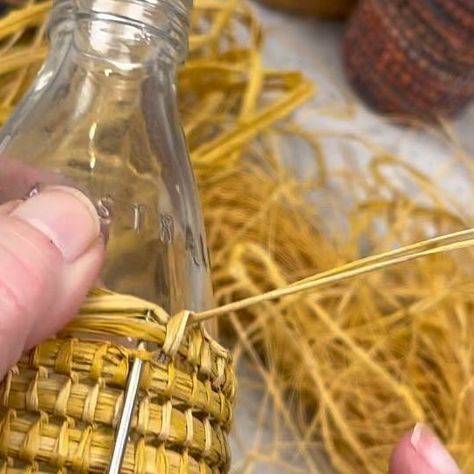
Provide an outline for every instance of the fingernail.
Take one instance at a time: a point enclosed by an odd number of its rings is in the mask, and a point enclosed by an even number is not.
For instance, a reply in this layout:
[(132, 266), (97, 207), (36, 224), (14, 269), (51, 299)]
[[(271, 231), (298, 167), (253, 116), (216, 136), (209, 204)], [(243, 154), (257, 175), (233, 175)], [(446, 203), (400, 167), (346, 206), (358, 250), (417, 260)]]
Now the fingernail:
[(45, 235), (60, 250), (66, 262), (72, 262), (85, 253), (90, 246), (97, 240), (100, 234), (100, 221), (92, 202), (81, 192), (73, 188), (62, 186), (52, 186), (45, 189), (23, 202), (12, 211), (10, 215), (25, 221)]
[(414, 428), (411, 436), (410, 441), (415, 450), (423, 457), (427, 464), (431, 466), (438, 474), (461, 474), (461, 471), (452, 457), (434, 433), (425, 425), (419, 422)]

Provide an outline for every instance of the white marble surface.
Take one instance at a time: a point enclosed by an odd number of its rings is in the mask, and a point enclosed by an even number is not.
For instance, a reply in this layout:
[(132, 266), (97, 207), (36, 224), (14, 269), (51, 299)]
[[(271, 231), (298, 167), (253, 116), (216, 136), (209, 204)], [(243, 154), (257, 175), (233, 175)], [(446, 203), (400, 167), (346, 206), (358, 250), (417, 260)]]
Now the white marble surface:
[[(354, 113), (350, 118), (335, 117), (324, 112), (327, 107), (342, 102), (342, 96), (352, 93), (344, 76), (341, 55), (343, 24), (283, 14), (254, 3), (254, 7), (266, 30), (265, 63), (272, 68), (301, 70), (316, 82), (318, 89), (317, 97), (299, 113), (308, 128), (314, 130), (334, 130), (351, 131), (363, 134), (389, 150), (405, 157), (424, 171), (431, 172), (434, 164), (438, 165), (447, 157), (447, 149), (438, 140), (426, 135), (410, 134), (406, 128), (390, 124), (355, 100)], [(298, 469), (298, 456), (288, 455), (288, 461), (292, 468), (279, 466), (271, 461), (279, 456), (272, 455), (272, 409), (268, 409), (266, 429), (261, 433), (256, 432), (260, 399), (265, 393), (265, 383), (248, 368), (243, 368), (241, 374), (242, 386), (238, 401), (234, 447), (234, 473), (278, 474), (292, 472), (331, 472), (324, 460), (317, 455), (319, 470)], [(474, 156), (474, 105), (472, 105), (452, 125), (466, 149)], [(242, 452), (241, 448), (250, 449), (256, 445), (269, 446), (268, 460), (250, 468), (240, 463)], [(470, 197), (472, 183), (464, 181), (462, 175), (454, 173), (448, 176), (442, 184), (460, 196)]]

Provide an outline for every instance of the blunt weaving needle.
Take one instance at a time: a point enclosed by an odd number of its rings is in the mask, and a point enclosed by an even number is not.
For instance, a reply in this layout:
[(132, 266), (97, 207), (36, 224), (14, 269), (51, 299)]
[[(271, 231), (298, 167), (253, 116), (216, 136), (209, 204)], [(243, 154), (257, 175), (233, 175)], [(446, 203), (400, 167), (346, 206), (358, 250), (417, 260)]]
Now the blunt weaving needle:
[[(144, 361), (137, 357), (134, 361), (127, 382), (125, 393), (124, 403), (114, 442), (113, 451), (107, 474), (120, 474), (127, 445), (132, 418), (139, 390), (142, 373), (143, 371)], [(144, 350), (146, 346), (145, 342), (140, 342), (137, 347), (140, 350)]]
[[(114, 442), (112, 454), (107, 474), (120, 474), (127, 446), (132, 419), (140, 387), (144, 364), (144, 361), (137, 356), (134, 360), (131, 370), (129, 374), (125, 391), (123, 407), (117, 429)], [(137, 346), (138, 351), (146, 350), (147, 346), (146, 342), (140, 341)], [(146, 321), (150, 321), (151, 316), (148, 312), (146, 316)]]

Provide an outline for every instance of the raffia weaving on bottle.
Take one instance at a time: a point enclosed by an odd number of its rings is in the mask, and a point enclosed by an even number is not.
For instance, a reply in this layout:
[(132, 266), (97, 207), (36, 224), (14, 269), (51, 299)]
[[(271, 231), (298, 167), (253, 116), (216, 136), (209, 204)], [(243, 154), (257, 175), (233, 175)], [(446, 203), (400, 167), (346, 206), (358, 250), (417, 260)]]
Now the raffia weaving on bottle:
[[(48, 340), (23, 357), (18, 366), (7, 375), (0, 389), (0, 452), (2, 458), (0, 472), (104, 472), (110, 458), (115, 432), (123, 401), (124, 390), (132, 359), (141, 357), (146, 363), (123, 469), (123, 473), (216, 473), (227, 472), (229, 464), (228, 432), (231, 424), (235, 385), (229, 353), (211, 339), (200, 324), (188, 329), (190, 312), (182, 312), (171, 318), (159, 307), (138, 299), (97, 290), (90, 295), (79, 316), (57, 339)], [(70, 335), (82, 331), (97, 335), (113, 334), (142, 340), (157, 345), (156, 351), (139, 351), (102, 341), (76, 339)]]
[[(473, 368), (473, 250), (433, 254), (426, 253), (416, 262), (378, 267), (379, 271), (363, 278), (336, 271), (338, 266), (371, 254), (474, 226), (470, 205), (460, 204), (460, 194), (448, 194), (442, 185), (453, 169), (460, 171), (470, 182), (466, 187), (468, 204), (474, 200), (474, 162), (450, 134), (431, 129), (426, 133), (446, 145), (447, 163), (430, 163), (435, 179), (426, 175), (366, 137), (317, 127), (311, 132), (282, 119), (312, 95), (313, 87), (300, 73), (266, 69), (261, 62), (261, 29), (241, 0), (196, 0), (190, 60), (180, 73), (181, 110), (202, 197), (213, 264), (213, 276), (218, 304), (223, 305), (244, 298), (260, 299), (263, 292), (286, 286), (318, 272), (331, 271), (331, 285), (321, 286), (321, 277), (305, 284), (319, 285), (315, 293), (265, 300), (251, 306), (227, 307), (224, 322), (233, 332), (233, 359), (238, 368), (249, 366), (258, 373), (258, 380), (241, 377), (239, 386), (255, 388), (261, 401), (236, 406), (256, 420), (256, 430), (234, 425), (235, 452), (232, 473), (261, 473), (262, 464), (270, 473), (330, 473), (313, 454), (321, 446), (335, 472), (385, 474), (390, 453), (398, 439), (421, 418), (432, 427), (448, 447), (466, 474), (474, 473)], [(42, 57), (38, 28), (21, 33), (31, 13), (43, 9), (42, 18), (33, 24), (42, 25), (48, 7), (34, 4), (21, 12), (21, 20), (1, 22), (2, 47), (0, 65), (0, 119), (9, 115)], [(316, 172), (303, 178), (284, 166), (290, 160), (300, 160), (295, 141), (310, 149)], [(363, 160), (355, 160), (353, 152), (364, 148)], [(287, 461), (297, 454), (301, 467)], [(327, 142), (334, 145), (330, 154), (324, 152)], [(267, 407), (273, 410), (270, 421), (264, 415)], [(462, 248), (454, 242), (449, 249)]]

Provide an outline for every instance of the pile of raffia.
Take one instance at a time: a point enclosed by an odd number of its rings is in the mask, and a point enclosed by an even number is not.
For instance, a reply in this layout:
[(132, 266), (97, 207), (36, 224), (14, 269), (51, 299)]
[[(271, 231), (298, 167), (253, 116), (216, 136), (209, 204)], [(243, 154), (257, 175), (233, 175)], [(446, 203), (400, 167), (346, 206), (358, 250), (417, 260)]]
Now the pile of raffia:
[[(247, 5), (236, 0), (196, 0), (189, 60), (178, 74), (182, 115), (201, 191), (213, 263), (215, 290), (220, 309), (200, 316), (204, 318), (226, 313), (222, 323), (230, 338), (242, 388), (256, 393), (259, 398), (239, 406), (258, 424), (255, 432), (235, 430), (234, 472), (261, 472), (262, 466), (271, 466), (269, 472), (320, 472), (325, 454), (337, 473), (385, 473), (391, 449), (400, 436), (420, 420), (429, 423), (447, 444), (466, 474), (474, 473), (474, 319), (471, 314), (474, 302), (473, 255), (471, 249), (474, 231), (458, 232), (473, 226), (470, 212), (438, 185), (438, 179), (456, 170), (470, 180), (474, 179), (474, 164), (450, 138), (451, 159), (429, 177), (364, 138), (330, 131), (308, 132), (291, 122), (288, 115), (313, 95), (313, 85), (299, 73), (264, 69), (261, 59), (261, 32)], [(45, 56), (44, 25), (51, 4), (29, 2), (26, 7), (0, 21), (0, 123), (7, 118)], [(296, 166), (300, 155), (312, 156), (312, 170), (302, 177)], [(393, 252), (395, 248), (454, 231), (458, 234)], [(344, 151), (337, 161), (326, 151), (335, 145)], [(463, 190), (466, 202), (473, 203), (470, 185)], [(351, 261), (388, 251), (384, 256)]]

